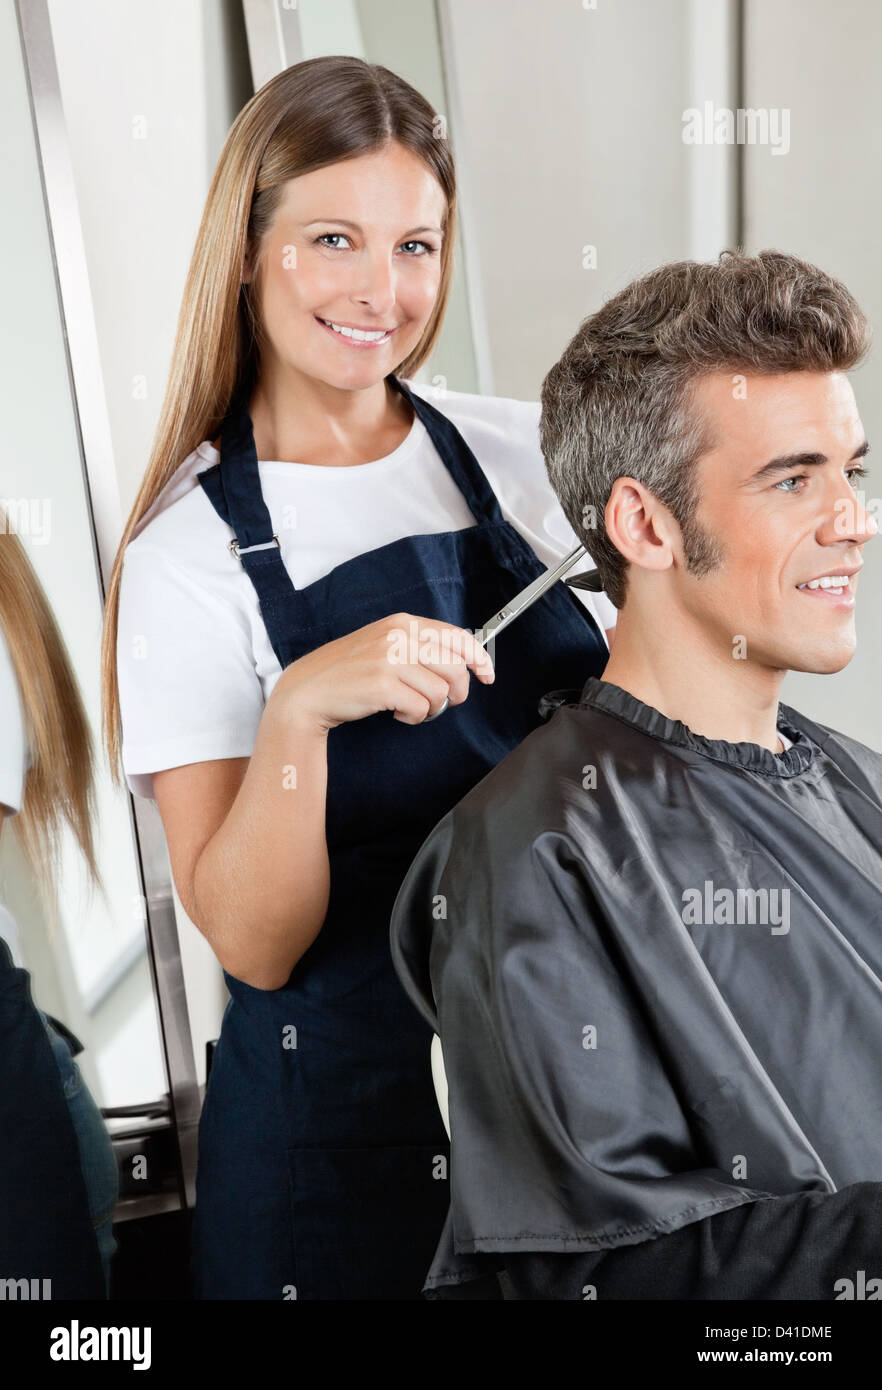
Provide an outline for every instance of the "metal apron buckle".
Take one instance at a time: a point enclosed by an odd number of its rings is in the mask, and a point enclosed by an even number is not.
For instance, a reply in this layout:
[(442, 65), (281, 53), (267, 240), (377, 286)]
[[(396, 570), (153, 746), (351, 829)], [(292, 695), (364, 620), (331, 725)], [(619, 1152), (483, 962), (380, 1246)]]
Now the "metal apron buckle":
[(240, 548), (238, 541), (235, 537), (228, 543), (228, 547), (237, 558), (243, 554), (262, 549), (269, 548), (275, 543), (281, 549), (278, 536), (274, 534), (271, 541)]

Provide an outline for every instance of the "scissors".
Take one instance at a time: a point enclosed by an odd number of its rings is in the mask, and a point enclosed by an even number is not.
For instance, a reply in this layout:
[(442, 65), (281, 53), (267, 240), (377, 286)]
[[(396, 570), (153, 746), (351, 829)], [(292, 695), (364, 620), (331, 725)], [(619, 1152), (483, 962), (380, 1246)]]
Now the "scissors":
[[(585, 547), (580, 545), (532, 582), (492, 617), (485, 624), (476, 640), (483, 646), (512, 622), (544, 594), (546, 590), (563, 577), (572, 566), (587, 553)], [(601, 592), (602, 586), (598, 570), (593, 570), (564, 581), (572, 587)], [(439, 709), (433, 714), (427, 716), (421, 723), (429, 722), (438, 717), (448, 708), (450, 698), (446, 698)]]

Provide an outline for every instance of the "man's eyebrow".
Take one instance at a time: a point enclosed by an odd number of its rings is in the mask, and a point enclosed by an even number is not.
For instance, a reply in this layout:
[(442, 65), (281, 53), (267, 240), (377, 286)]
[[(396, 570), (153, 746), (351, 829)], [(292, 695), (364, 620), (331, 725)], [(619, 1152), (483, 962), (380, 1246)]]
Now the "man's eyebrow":
[[(303, 228), (323, 224), (332, 223), (350, 228), (355, 231), (363, 230), (357, 223), (341, 218), (331, 216), (315, 219), (299, 225)], [(433, 232), (443, 236), (442, 228), (435, 226), (422, 226), (413, 228), (402, 234), (403, 238), (410, 237), (420, 233)]]
[[(829, 461), (826, 455), (815, 452), (799, 452), (777, 457), (769, 461), (747, 479), (748, 483), (775, 475), (793, 472), (801, 468), (825, 464)], [(865, 456), (871, 448), (866, 438), (855, 450), (851, 456), (849, 462)]]

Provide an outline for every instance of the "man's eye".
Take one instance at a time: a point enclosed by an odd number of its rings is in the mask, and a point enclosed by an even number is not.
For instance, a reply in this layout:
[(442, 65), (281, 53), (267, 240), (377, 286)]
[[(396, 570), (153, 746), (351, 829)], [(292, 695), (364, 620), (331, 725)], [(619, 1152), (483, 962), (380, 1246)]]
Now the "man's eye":
[[(315, 239), (315, 244), (321, 244), (326, 245), (330, 242), (336, 240), (348, 241), (348, 238), (343, 234), (323, 234)], [(329, 249), (341, 249), (340, 247), (330, 246)]]
[[(796, 487), (790, 487), (789, 484), (797, 484), (809, 476), (801, 473), (782, 480), (773, 486), (783, 491), (794, 492), (802, 490)], [(852, 487), (857, 488), (858, 481), (868, 475), (868, 469), (859, 465), (846, 470), (846, 474)]]

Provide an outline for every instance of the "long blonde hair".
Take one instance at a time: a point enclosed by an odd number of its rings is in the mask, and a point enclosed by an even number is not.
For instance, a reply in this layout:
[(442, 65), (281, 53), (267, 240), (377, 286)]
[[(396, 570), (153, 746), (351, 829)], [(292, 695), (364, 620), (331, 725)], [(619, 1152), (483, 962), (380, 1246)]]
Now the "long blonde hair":
[[(437, 338), (449, 296), (456, 213), (455, 173), (442, 119), (413, 87), (388, 69), (350, 56), (326, 56), (298, 63), (269, 80), (241, 110), (227, 137), (210, 186), (182, 298), (167, 387), (146, 472), (121, 538), (108, 586), (102, 648), (103, 727), (113, 780), (121, 783), (121, 723), (117, 669), (119, 589), (125, 549), (136, 527), (180, 464), (202, 441), (215, 438), (235, 391), (258, 375), (262, 331), (258, 313), (260, 298), (260, 253), (288, 181), (318, 168), (378, 149), (393, 139), (421, 157), (442, 186), (447, 201), (438, 297), (419, 342), (395, 372), (408, 378), (430, 354)], [(247, 249), (256, 251), (252, 282), (240, 283)]]
[(66, 823), (73, 833), (95, 884), (104, 889), (98, 868), (93, 837), (93, 818), (95, 810), (94, 749), (90, 726), (72, 664), (50, 604), (22, 544), (10, 525), (6, 511), (0, 504), (0, 629), (5, 637), (22, 700), (26, 732), (31, 751), (31, 764), (25, 775), (21, 810), (11, 822), (54, 924), (62, 829)]

